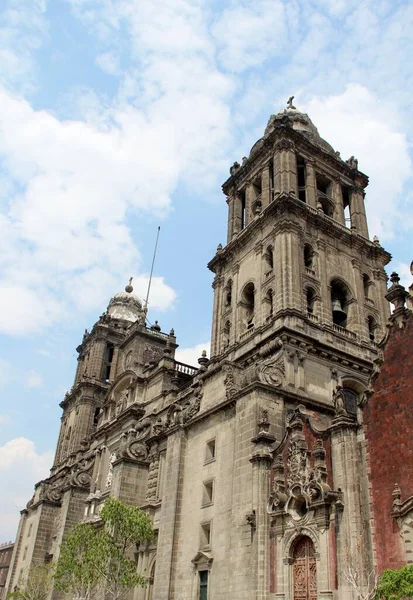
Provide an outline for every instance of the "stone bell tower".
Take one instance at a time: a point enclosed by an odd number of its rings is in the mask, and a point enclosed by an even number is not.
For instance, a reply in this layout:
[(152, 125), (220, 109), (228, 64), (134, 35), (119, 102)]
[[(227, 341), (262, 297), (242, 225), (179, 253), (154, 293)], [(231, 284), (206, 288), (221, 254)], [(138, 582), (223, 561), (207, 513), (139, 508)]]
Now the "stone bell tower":
[(91, 332), (85, 330), (82, 342), (77, 348), (78, 356), (78, 363), (73, 386), (60, 404), (63, 410), (63, 414), (61, 418), (61, 427), (52, 472), (70, 456), (78, 451), (83, 443), (88, 443), (91, 435), (95, 431), (102, 403), (108, 389), (116, 377), (120, 347), (124, 340), (131, 324), (137, 321), (143, 313), (141, 301), (133, 293), (131, 282), (126, 287), (124, 292), (117, 293), (111, 298), (106, 311), (95, 324)]
[[(259, 599), (302, 597), (351, 599), (355, 598), (344, 574), (350, 566), (364, 573), (372, 563), (369, 534), (364, 525), (369, 520), (361, 410), (369, 393), (368, 382), (379, 354), (378, 343), (384, 334), (389, 313), (384, 266), (391, 260), (376, 238), (369, 240), (364, 200), (368, 177), (360, 171), (355, 157), (345, 160), (321, 137), (308, 115), (297, 110), (289, 99), (288, 107), (271, 116), (264, 133), (241, 163), (235, 162), (223, 187), (228, 206), (228, 230), (226, 247), (219, 246), (208, 267), (215, 273), (211, 363), (229, 363), (241, 382), (245, 420), (264, 410), (253, 445), (262, 440), (252, 451), (253, 475), (264, 470), (268, 476), (256, 475), (253, 505), (255, 551), (264, 557), (256, 563), (255, 584)], [(305, 589), (299, 590), (302, 572), (306, 571)], [(263, 421), (271, 439), (262, 436)], [(266, 507), (260, 499), (267, 497)]]

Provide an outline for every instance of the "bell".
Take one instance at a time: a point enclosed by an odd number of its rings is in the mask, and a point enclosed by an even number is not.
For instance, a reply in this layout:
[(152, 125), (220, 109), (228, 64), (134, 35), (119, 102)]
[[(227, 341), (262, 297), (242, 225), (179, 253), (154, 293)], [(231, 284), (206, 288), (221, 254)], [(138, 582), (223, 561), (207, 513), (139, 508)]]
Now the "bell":
[(337, 298), (336, 298), (332, 300), (332, 310), (334, 321), (334, 322), (339, 323), (345, 321), (347, 317), (347, 315), (342, 309), (341, 303), (339, 299)]

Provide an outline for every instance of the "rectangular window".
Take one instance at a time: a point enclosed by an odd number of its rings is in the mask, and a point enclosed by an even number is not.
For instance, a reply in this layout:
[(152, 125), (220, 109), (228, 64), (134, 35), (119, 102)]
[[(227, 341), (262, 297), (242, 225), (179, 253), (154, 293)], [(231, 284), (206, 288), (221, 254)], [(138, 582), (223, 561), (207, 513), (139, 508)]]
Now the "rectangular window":
[(200, 540), (200, 547), (201, 549), (205, 549), (210, 548), (211, 544), (211, 522), (201, 523)]
[(30, 537), (31, 536), (32, 528), (32, 523), (30, 523), (29, 526), (27, 537)]
[(205, 463), (208, 463), (214, 460), (215, 460), (216, 446), (215, 439), (214, 439), (207, 442), (206, 447)]
[(28, 547), (27, 546), (24, 548), (23, 557), (23, 562), (26, 559), (27, 555), (27, 551)]
[(208, 600), (208, 571), (199, 571), (199, 600)]
[(214, 499), (214, 482), (215, 481), (211, 480), (203, 483), (203, 488), (202, 507), (207, 506), (212, 504)]

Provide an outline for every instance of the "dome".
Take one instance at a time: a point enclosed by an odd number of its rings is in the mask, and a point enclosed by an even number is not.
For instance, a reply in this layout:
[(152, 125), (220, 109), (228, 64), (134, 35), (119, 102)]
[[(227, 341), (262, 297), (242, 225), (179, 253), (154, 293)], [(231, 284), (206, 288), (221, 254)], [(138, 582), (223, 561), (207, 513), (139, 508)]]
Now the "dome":
[[(264, 137), (268, 136), (275, 127), (277, 123), (281, 121), (287, 117), (291, 123), (293, 128), (306, 136), (314, 143), (318, 145), (326, 151), (334, 153), (334, 150), (330, 144), (320, 137), (319, 133), (316, 127), (312, 122), (308, 115), (296, 109), (292, 104), (292, 97), (289, 101), (288, 106), (278, 111), (276, 115), (271, 115), (269, 119), (265, 130)], [(252, 149), (255, 153), (255, 144)]]
[(107, 312), (111, 317), (134, 322), (138, 320), (142, 312), (142, 301), (133, 293), (133, 289), (131, 285), (132, 277), (129, 282), (124, 291), (118, 293), (113, 296), (110, 301), (107, 308)]

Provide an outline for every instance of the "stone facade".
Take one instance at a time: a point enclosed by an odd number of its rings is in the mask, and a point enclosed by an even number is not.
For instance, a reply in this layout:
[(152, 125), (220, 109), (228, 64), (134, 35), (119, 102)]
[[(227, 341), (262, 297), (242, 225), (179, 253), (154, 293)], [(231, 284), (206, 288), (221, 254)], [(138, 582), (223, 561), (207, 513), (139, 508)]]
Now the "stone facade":
[(8, 573), (13, 552), (14, 543), (11, 542), (0, 545), (0, 600), (5, 600), (6, 596), (5, 587)]
[[(350, 569), (357, 570), (362, 580), (369, 571), (386, 566), (379, 557), (377, 531), (369, 527), (377, 510), (387, 510), (391, 524), (399, 514), (405, 528), (411, 527), (405, 499), (413, 493), (408, 484), (408, 469), (400, 476), (401, 494), (389, 508), (388, 488), (382, 490), (384, 502), (373, 508), (381, 476), (377, 469), (383, 454), (374, 423), (377, 418), (371, 398), (370, 380), (377, 377), (389, 313), (384, 267), (390, 259), (377, 240), (369, 241), (363, 194), (368, 181), (353, 157), (346, 161), (321, 138), (308, 116), (290, 106), (270, 118), (264, 134), (241, 164), (235, 162), (223, 187), (228, 202), (228, 238), (225, 247), (219, 246), (208, 267), (215, 275), (211, 357), (200, 356), (198, 369), (175, 360), (176, 341), (174, 330), (165, 335), (157, 325), (146, 327), (146, 313), (130, 286), (112, 299), (107, 309), (78, 347), (79, 359), (74, 384), (62, 402), (63, 416), (51, 477), (37, 484), (34, 496), (22, 514), (7, 588), (12, 591), (31, 562), (58, 558), (61, 541), (74, 522), (99, 520), (99, 507), (110, 494), (150, 511), (157, 535), (152, 543), (138, 548), (137, 568), (149, 578), (148, 588), (135, 591), (133, 600), (314, 600), (318, 599), (357, 600), (345, 574)], [(385, 427), (391, 415), (390, 402), (388, 412), (380, 416)], [(395, 564), (406, 560), (400, 549)]]

